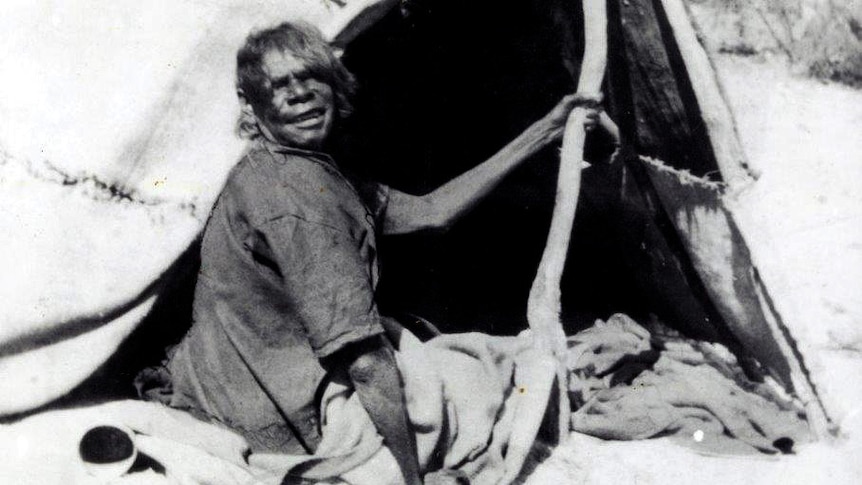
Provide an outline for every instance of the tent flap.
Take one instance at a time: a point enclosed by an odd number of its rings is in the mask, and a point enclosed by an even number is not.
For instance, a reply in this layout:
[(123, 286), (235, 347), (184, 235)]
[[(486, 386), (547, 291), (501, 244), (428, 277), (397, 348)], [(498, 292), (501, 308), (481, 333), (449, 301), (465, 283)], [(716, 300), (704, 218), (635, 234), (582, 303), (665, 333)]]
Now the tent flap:
[[(696, 326), (695, 336), (711, 326), (715, 336), (739, 352), (755, 357), (774, 377), (806, 403), (812, 425), (822, 436), (829, 422), (806, 373), (800, 354), (795, 351), (780, 317), (768, 303), (768, 293), (756, 276), (749, 249), (722, 200), (724, 190), (738, 191), (753, 180), (747, 168), (735, 128), (705, 51), (698, 41), (683, 6), (676, 0), (615, 0), (610, 2), (612, 55), (609, 69), (611, 110), (623, 133), (623, 152), (648, 156), (639, 162), (628, 156), (629, 181), (638, 187), (622, 191), (632, 211), (649, 212), (652, 223), (642, 259), (652, 264), (654, 280), (641, 283), (680, 325)], [(635, 260), (634, 273), (641, 273), (645, 266)]]

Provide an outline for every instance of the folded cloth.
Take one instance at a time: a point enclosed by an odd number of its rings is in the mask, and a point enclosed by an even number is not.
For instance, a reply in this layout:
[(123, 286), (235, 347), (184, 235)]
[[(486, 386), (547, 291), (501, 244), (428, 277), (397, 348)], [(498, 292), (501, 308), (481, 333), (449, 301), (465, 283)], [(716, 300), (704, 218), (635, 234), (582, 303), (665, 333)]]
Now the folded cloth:
[(670, 435), (682, 443), (703, 452), (727, 454), (790, 452), (794, 443), (809, 441), (811, 437), (800, 407), (765, 384), (748, 381), (731, 353), (719, 345), (668, 337), (658, 339), (624, 315), (615, 315), (606, 322), (602, 322), (570, 339), (569, 369), (570, 373), (569, 390), (573, 403), (580, 406), (571, 415), (572, 430), (607, 439), (630, 440)]

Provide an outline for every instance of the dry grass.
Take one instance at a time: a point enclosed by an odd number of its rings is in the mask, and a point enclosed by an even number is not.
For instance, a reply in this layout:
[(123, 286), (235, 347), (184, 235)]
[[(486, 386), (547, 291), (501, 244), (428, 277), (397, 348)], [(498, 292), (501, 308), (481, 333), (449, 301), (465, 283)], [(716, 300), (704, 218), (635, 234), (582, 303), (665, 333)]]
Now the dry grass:
[(823, 80), (830, 80), (856, 87), (862, 87), (862, 0), (686, 0), (709, 46), (716, 51), (744, 55), (779, 56), (785, 58), (795, 70)]

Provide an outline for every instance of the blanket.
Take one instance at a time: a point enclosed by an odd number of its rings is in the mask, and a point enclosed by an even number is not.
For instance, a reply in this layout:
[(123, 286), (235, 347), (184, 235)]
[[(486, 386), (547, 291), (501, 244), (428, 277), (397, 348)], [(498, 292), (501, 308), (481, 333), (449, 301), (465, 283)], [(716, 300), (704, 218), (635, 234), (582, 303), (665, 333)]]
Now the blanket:
[(762, 382), (754, 382), (746, 376), (731, 353), (721, 345), (691, 340), (676, 336), (653, 335), (625, 315), (618, 314), (570, 338), (568, 360), (570, 397), (576, 410), (571, 417), (572, 430), (606, 439), (631, 440), (670, 435), (677, 441), (704, 453), (735, 454), (791, 452), (794, 444), (812, 440), (802, 407), (768, 378)]
[[(321, 405), (322, 440), (314, 455), (252, 453), (245, 439), (231, 431), (159, 404), (136, 401), (112, 402), (90, 407), (41, 413), (0, 429), (0, 449), (7, 450), (0, 467), (0, 483), (105, 483), (106, 476), (115, 483), (256, 484), (306, 483), (397, 484), (401, 479), (397, 464), (356, 396), (348, 386), (333, 382), (324, 392)], [(653, 334), (624, 315), (616, 315), (568, 339), (568, 391), (575, 410), (571, 415), (572, 430), (605, 439), (628, 440), (667, 436), (707, 454), (771, 453), (790, 452), (795, 444), (811, 440), (799, 404), (773, 386), (748, 380), (729, 352), (719, 345)], [(541, 428), (557, 424), (559, 415), (552, 405), (556, 381), (556, 361), (534, 349), (531, 336), (499, 337), (476, 333), (442, 335), (424, 343), (405, 330), (401, 335), (396, 357), (404, 382), (408, 413), (415, 433), (422, 472), (453, 471), (475, 484), (511, 483), (524, 476), (530, 454), (544, 446), (539, 437), (554, 434)], [(136, 452), (117, 469), (82, 460), (86, 431), (106, 426), (128, 436)], [(121, 441), (111, 437), (102, 447), (118, 448)]]
[[(78, 445), (87, 431), (99, 426), (110, 426), (126, 433), (134, 444), (139, 459), (113, 471), (112, 483), (181, 483), (185, 484), (290, 483), (312, 482), (364, 484), (400, 483), (400, 473), (393, 456), (385, 447), (359, 400), (348, 387), (334, 383), (324, 393), (322, 408), (323, 440), (314, 455), (251, 454), (244, 438), (215, 424), (204, 423), (183, 412), (154, 403), (123, 401), (82, 408), (41, 413), (0, 429), (0, 447), (7, 451), (8, 463), (0, 463), (0, 481), (7, 483), (37, 482), (42, 483), (105, 483), (105, 468), (82, 460)], [(454, 470), (476, 484), (510, 483), (518, 477), (543, 424), (555, 381), (555, 362), (533, 350), (531, 339), (524, 337), (495, 337), (476, 333), (440, 336), (424, 344), (407, 332), (403, 332), (397, 355), (398, 364), (403, 375), (408, 412), (416, 434), (420, 465), (423, 471)]]

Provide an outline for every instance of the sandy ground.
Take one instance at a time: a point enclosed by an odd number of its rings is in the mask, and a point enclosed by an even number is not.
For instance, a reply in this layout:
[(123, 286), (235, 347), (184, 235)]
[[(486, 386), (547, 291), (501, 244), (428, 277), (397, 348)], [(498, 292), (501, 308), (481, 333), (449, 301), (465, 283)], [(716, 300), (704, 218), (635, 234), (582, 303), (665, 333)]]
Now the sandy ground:
[(740, 221), (757, 228), (759, 237), (749, 241), (755, 261), (786, 323), (797, 340), (827, 406), (838, 422), (859, 411), (862, 385), (858, 380), (852, 386), (847, 377), (862, 375), (857, 359), (862, 356), (862, 163), (862, 136), (862, 93), (842, 86), (789, 77), (781, 65), (742, 58), (718, 57), (717, 68), (727, 89), (727, 95), (737, 118), (741, 139), (753, 165), (763, 173), (749, 193), (742, 196)]
[(735, 458), (701, 456), (664, 440), (637, 442), (607, 442), (575, 433), (529, 479), (530, 484), (565, 483), (590, 484), (622, 483), (655, 484), (689, 483), (758, 484), (859, 483), (862, 478), (862, 415), (862, 205), (862, 136), (862, 93), (839, 85), (792, 77), (781, 63), (720, 55), (714, 61), (738, 124), (739, 133), (752, 167), (761, 173), (757, 182), (739, 196), (736, 215), (743, 229), (756, 227), (757, 237), (748, 239), (752, 256), (778, 308), (800, 347), (818, 390), (840, 431), (838, 437), (801, 447), (795, 456)]

